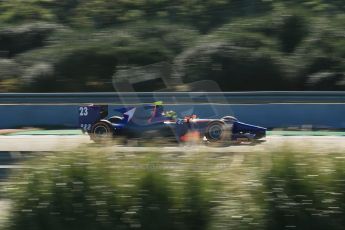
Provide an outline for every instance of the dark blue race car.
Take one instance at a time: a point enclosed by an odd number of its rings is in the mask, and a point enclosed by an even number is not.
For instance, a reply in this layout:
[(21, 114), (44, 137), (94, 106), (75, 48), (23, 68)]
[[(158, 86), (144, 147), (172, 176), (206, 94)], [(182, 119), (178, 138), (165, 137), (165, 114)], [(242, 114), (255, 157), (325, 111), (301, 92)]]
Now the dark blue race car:
[(266, 136), (266, 128), (248, 124), (239, 121), (234, 117), (230, 116), (226, 116), (220, 119), (203, 119), (199, 118), (195, 115), (187, 116), (183, 118), (177, 118), (176, 113), (172, 111), (165, 111), (161, 102), (137, 107), (125, 107), (116, 109), (111, 113), (109, 113), (109, 107), (105, 105), (92, 105), (79, 107), (79, 121), (81, 129), (90, 135), (91, 139), (97, 142), (106, 139), (119, 137), (130, 138), (142, 138), (146, 139), (161, 138), (168, 140), (173, 140), (178, 142), (199, 141), (210, 143), (227, 143), (254, 142)]

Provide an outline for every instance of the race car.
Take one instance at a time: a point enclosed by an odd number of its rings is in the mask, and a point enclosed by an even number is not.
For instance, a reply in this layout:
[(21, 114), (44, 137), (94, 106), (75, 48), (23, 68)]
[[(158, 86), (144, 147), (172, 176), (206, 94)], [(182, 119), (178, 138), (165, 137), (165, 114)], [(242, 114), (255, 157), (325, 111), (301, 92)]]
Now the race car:
[(209, 143), (228, 143), (253, 142), (266, 137), (266, 128), (244, 123), (232, 116), (226, 116), (219, 119), (205, 119), (199, 118), (195, 115), (186, 116), (179, 119), (174, 111), (165, 111), (162, 102), (156, 102), (156, 103), (144, 105), (136, 107), (127, 107), (117, 108), (111, 113), (109, 113), (109, 106), (105, 105), (92, 105), (79, 107), (79, 121), (81, 129), (86, 133), (88, 133), (93, 141), (97, 142), (118, 137), (131, 138), (137, 138), (152, 139), (156, 137), (179, 142), (198, 141)]

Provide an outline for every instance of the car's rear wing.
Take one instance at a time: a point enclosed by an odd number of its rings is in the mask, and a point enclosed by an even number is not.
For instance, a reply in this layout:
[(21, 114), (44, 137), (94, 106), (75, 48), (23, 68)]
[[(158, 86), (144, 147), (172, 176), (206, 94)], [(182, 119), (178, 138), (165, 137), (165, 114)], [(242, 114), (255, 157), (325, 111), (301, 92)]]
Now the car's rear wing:
[(108, 115), (108, 105), (90, 105), (86, 106), (81, 106), (78, 108), (79, 120), (79, 126), (83, 131), (84, 132), (89, 132), (91, 129), (92, 125), (98, 121), (107, 117)]

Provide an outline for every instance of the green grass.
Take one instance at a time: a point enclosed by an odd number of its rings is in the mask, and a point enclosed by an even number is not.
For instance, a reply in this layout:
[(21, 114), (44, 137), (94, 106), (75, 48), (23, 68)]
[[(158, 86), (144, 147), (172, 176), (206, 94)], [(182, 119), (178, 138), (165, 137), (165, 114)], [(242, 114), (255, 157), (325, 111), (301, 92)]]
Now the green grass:
[(210, 184), (214, 183), (207, 179), (200, 173), (175, 161), (180, 171), (175, 173), (167, 169), (172, 159), (168, 158), (163, 159), (156, 155), (148, 154), (141, 156), (128, 156), (128, 154), (114, 154), (95, 149), (84, 151), (60, 153), (58, 155), (50, 154), (37, 158), (26, 163), (29, 167), (14, 174), (10, 180), (13, 184), (6, 188), (8, 192), (9, 199), (13, 201), (13, 207), (6, 229), (20, 230), (60, 229), (73, 230), (84, 229), (88, 230), (101, 229), (155, 229), (208, 229), (212, 215), (211, 203), (213, 193)]
[(8, 230), (35, 229), (138, 229), (227, 229), (243, 230), (256, 229), (269, 230), (274, 229), (285, 229), (294, 225), (294, 229), (319, 229), (342, 230), (345, 225), (345, 159), (342, 153), (315, 153), (303, 150), (295, 151), (281, 148), (269, 152), (237, 153), (212, 153), (199, 151), (168, 153), (124, 153), (119, 149), (106, 149), (96, 147), (58, 154), (47, 153), (24, 163), (27, 167), (13, 173), (10, 178), (10, 184), (4, 188), (6, 198), (13, 200), (13, 208), (9, 215)]

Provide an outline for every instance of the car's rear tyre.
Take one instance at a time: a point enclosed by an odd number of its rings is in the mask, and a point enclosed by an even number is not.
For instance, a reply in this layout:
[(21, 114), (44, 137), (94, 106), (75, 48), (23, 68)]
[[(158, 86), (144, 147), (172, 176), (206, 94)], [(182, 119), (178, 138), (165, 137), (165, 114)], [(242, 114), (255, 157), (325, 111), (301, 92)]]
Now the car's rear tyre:
[(230, 126), (223, 121), (221, 120), (217, 121), (214, 121), (210, 122), (206, 128), (205, 135), (206, 139), (208, 143), (213, 144), (222, 145), (229, 144), (231, 140), (230, 140), (231, 135)]
[(97, 143), (105, 142), (106, 141), (110, 141), (113, 137), (113, 129), (110, 123), (109, 123), (105, 121), (99, 121), (92, 126), (91, 129), (90, 135), (91, 139)]

